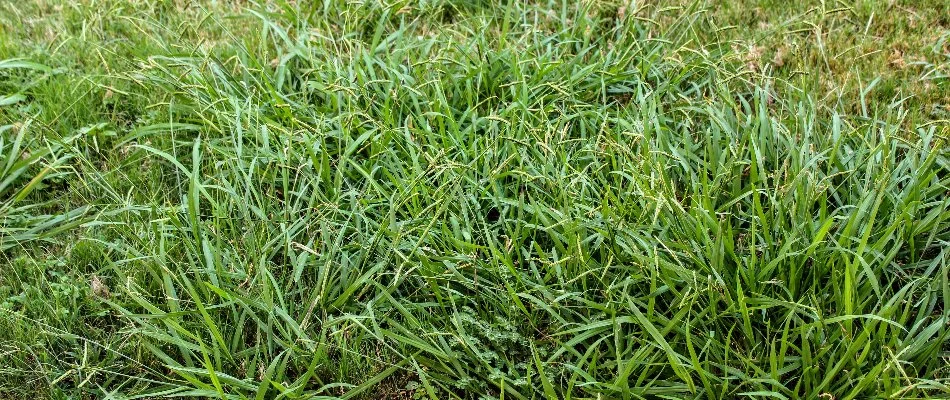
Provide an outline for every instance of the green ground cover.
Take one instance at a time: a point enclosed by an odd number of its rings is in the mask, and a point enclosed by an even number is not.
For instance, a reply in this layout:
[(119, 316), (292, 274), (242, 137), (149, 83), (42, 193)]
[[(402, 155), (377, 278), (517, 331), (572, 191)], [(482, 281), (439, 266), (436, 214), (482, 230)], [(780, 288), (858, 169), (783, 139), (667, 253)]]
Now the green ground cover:
[(501, 3), (475, 0), (270, 2), (155, 0), (33, 0), (0, 3), (0, 398), (101, 399), (163, 398), (278, 399), (361, 398), (370, 399), (921, 398), (950, 395), (950, 1), (541, 1)]

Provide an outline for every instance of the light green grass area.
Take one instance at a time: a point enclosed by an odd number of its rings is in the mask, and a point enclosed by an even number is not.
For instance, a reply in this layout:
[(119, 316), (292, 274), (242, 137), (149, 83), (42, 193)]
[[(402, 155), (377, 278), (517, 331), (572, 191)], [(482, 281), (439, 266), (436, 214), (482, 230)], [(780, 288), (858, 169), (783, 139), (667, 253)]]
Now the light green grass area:
[(950, 395), (950, 3), (943, 0), (533, 1), (432, 0), (379, 2), (339, 0), (307, 1), (29, 0), (0, 2), (0, 398), (71, 399), (202, 398), (229, 399), (638, 399), (642, 398), (785, 399), (925, 398)]

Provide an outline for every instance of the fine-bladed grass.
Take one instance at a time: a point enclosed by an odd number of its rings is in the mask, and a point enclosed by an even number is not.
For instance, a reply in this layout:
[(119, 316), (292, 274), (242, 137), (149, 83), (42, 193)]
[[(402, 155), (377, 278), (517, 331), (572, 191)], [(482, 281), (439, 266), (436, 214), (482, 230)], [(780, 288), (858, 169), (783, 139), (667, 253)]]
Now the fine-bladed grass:
[[(352, 399), (924, 398), (950, 396), (950, 113), (950, 6), (937, 2), (901, 24), (894, 4), (810, 2), (747, 5), (705, 1), (626, 2), (346, 1), (207, 2), (107, 0), (0, 5), (0, 398), (85, 398)], [(876, 35), (901, 52), (900, 62), (868, 50)], [(793, 41), (764, 55), (783, 36)]]

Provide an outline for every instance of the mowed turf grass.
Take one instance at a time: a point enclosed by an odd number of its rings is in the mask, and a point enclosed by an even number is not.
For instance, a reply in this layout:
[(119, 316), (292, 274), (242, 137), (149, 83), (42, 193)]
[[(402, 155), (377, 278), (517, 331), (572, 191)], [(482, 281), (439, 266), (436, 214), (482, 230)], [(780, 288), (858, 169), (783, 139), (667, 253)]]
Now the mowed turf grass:
[(936, 1), (826, 1), (504, 2), (449, 0), (388, 2), (98, 1), (38, 0), (0, 3), (0, 398), (103, 399), (161, 398), (276, 399), (361, 398), (365, 399), (922, 398), (950, 396), (950, 121), (950, 3)]

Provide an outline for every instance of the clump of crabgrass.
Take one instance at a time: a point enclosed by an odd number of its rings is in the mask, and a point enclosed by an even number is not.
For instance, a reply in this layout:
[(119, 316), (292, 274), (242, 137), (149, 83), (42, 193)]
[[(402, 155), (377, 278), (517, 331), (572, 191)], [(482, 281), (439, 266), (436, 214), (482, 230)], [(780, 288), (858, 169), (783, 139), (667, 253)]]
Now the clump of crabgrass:
[[(29, 17), (22, 31), (3, 30), (0, 46), (0, 261), (0, 396), (39, 392), (51, 398), (639, 398), (929, 397), (947, 394), (950, 209), (947, 121), (936, 114), (909, 112), (904, 101), (828, 100), (816, 85), (751, 66), (740, 45), (716, 37), (722, 24), (700, 1), (671, 8), (614, 3), (431, 1), (416, 3), (293, 2), (195, 7), (172, 1), (137, 6), (117, 0), (93, 6), (36, 4), (24, 11), (3, 10), (4, 19)], [(945, 89), (947, 57), (938, 41), (920, 76)], [(53, 26), (31, 18), (45, 15), (58, 20)]]

